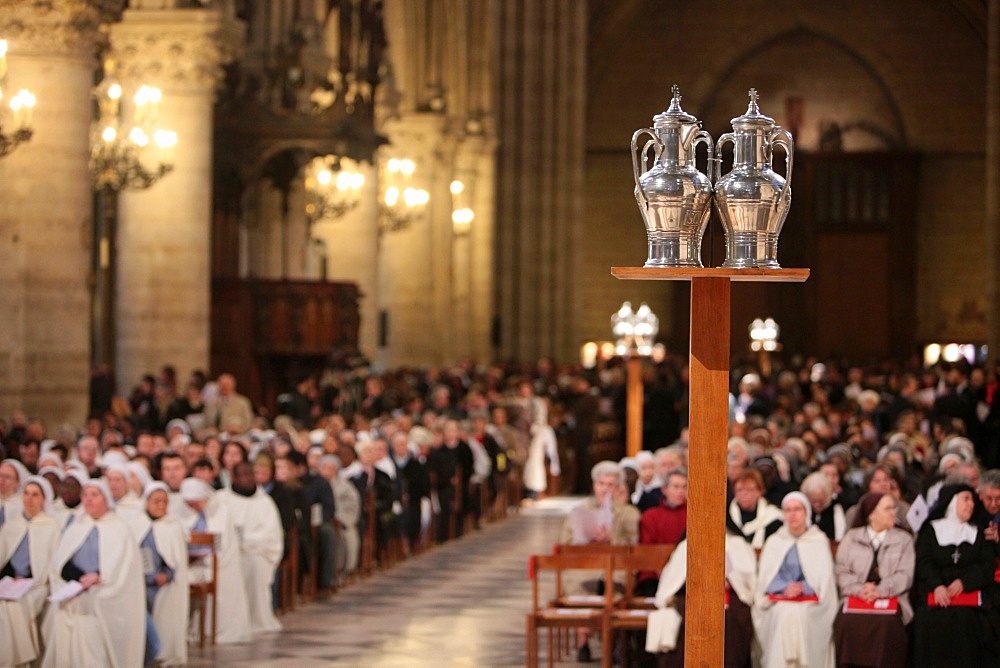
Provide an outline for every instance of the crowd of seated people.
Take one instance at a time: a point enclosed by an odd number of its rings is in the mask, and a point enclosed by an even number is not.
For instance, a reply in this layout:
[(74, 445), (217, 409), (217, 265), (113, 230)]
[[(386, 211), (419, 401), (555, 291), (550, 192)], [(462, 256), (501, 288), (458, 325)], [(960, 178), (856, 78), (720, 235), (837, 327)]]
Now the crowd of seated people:
[[(215, 630), (216, 643), (239, 643), (282, 628), (275, 610), (296, 591), (323, 598), (348, 581), (438, 543), (453, 539), (503, 515), (526, 494), (542, 495), (559, 457), (531, 442), (547, 415), (548, 401), (512, 382), (500, 402), (490, 403), (476, 389), (454, 394), (447, 383), (434, 383), (427, 392), (428, 407), (408, 401), (412, 412), (379, 395), (386, 386), (371, 379), (362, 384), (363, 396), (352, 403), (354, 414), (322, 410), (312, 382), (296, 384), (300, 396), (285, 403), (288, 413), (269, 421), (254, 412), (230, 375), (224, 374), (188, 404), (202, 410), (158, 424), (153, 416), (172, 412), (152, 407), (156, 379), (145, 378), (134, 396), (145, 395), (140, 412), (89, 421), (78, 433), (63, 428), (48, 434), (43, 421), (17, 415), (2, 428), (4, 453), (0, 461), (0, 565), (4, 587), (31, 586), (0, 605), (0, 664), (68, 665), (76, 659), (88, 665), (185, 664), (188, 643), (206, 628)], [(211, 580), (217, 592), (215, 613), (193, 609), (190, 589)], [(540, 447), (541, 473), (531, 488), (522, 488), (529, 451)], [(282, 590), (282, 569), (294, 561), (298, 580)], [(213, 535), (210, 546), (197, 544), (194, 535)]]
[[(165, 600), (205, 576), (205, 561), (178, 564), (176, 536), (205, 531), (219, 535), (220, 589), (217, 641), (237, 641), (281, 627), (272, 613), (277, 598), (274, 572), (295, 553), (303, 570), (315, 571), (317, 590), (328, 593), (353, 574), (464, 534), (495, 514), (498, 504), (546, 495), (555, 479), (564, 491), (591, 490), (589, 447), (599, 415), (624, 420), (625, 372), (618, 360), (603, 361), (593, 370), (541, 361), (533, 365), (476, 366), (466, 362), (442, 369), (401, 369), (368, 374), (330, 370), (300, 379), (271, 412), (242, 396), (229, 373), (212, 380), (195, 372), (181, 389), (172, 368), (144, 378), (127, 399), (109, 399), (81, 429), (48, 425), (18, 412), (0, 424), (4, 461), (0, 468), (0, 565), (14, 581), (30, 572), (35, 590), (21, 597), (33, 605), (0, 605), (1, 636), (27, 619), (38, 631), (28, 645), (0, 643), (0, 651), (18, 652), (10, 662), (27, 662), (63, 645), (46, 637), (57, 606), (45, 604), (45, 591), (76, 581), (82, 590), (57, 609), (64, 615), (89, 610), (95, 617), (70, 626), (100, 630), (103, 583), (101, 536), (118, 534), (117, 517), (132, 534), (146, 591), (144, 658), (180, 663), (188, 627), (158, 628)], [(882, 542), (856, 535), (877, 517), (891, 505), (893, 550), (905, 550), (896, 530), (912, 535), (915, 558), (910, 582), (894, 575), (907, 559), (879, 547), (876, 573), (856, 554), (844, 567), (833, 561), (838, 611), (845, 592), (865, 603), (875, 583), (879, 595), (912, 600), (896, 608), (904, 633), (882, 628), (886, 646), (905, 638), (908, 653), (932, 665), (939, 648), (919, 630), (939, 624), (960, 627), (973, 637), (992, 642), (992, 602), (999, 601), (987, 563), (996, 549), (1000, 486), (989, 469), (1000, 464), (1000, 383), (995, 372), (963, 364), (882, 363), (869, 369), (800, 358), (767, 379), (742, 366), (734, 371), (727, 464), (730, 504), (724, 521), (729, 533), (742, 539), (790, 584), (803, 581), (827, 605), (830, 581), (815, 582), (784, 546), (811, 544), (818, 531), (828, 540), (872, 550)], [(636, 525), (581, 539), (682, 543), (686, 514), (685, 441), (688, 395), (683, 361), (671, 357), (648, 368), (646, 389), (657, 400), (647, 413), (644, 446), (649, 452), (619, 465), (625, 482), (614, 484), (612, 516), (634, 516)], [(776, 574), (746, 601), (758, 639), (775, 626), (768, 614), (792, 603), (770, 599)], [(847, 656), (840, 647), (858, 634), (840, 612), (829, 623), (830, 656)], [(117, 576), (134, 571), (127, 549), (113, 556)], [(124, 642), (102, 648), (90, 643), (93, 654), (138, 651)], [(803, 505), (806, 527), (788, 521), (788, 504)], [(969, 591), (981, 591), (985, 605), (970, 611), (964, 606)], [(965, 491), (953, 491), (959, 481), (976, 491), (969, 518)], [(864, 511), (861, 498), (884, 503)], [(656, 575), (642, 580), (651, 589)]]

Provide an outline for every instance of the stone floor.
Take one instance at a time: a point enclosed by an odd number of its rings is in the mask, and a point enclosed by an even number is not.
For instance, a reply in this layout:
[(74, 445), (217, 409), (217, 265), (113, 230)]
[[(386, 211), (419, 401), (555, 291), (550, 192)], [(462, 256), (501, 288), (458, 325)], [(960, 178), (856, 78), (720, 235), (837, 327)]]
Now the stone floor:
[[(527, 555), (550, 552), (568, 508), (579, 500), (562, 498), (546, 500), (468, 536), (410, 559), (390, 570), (345, 588), (327, 600), (307, 605), (281, 617), (283, 632), (259, 636), (253, 643), (191, 649), (190, 666), (232, 665), (280, 667), (341, 666), (525, 666), (525, 614), (530, 607), (531, 587), (526, 575)], [(597, 641), (591, 641), (595, 659), (600, 655)]]

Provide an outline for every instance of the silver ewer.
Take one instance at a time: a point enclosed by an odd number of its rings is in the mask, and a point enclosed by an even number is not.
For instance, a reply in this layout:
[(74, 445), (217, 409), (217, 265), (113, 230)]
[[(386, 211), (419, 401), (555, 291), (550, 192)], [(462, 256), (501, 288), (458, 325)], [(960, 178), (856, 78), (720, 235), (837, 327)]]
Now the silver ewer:
[[(711, 136), (700, 128), (700, 120), (681, 110), (679, 89), (675, 84), (672, 88), (672, 99), (668, 110), (654, 117), (654, 126), (635, 131), (631, 144), (635, 188), (634, 193), (647, 230), (649, 252), (645, 267), (701, 267), (700, 251), (702, 239), (711, 212), (712, 186), (710, 178), (695, 168), (696, 145), (706, 143), (710, 166), (713, 158), (713, 144)], [(639, 141), (644, 134), (650, 136), (640, 149)]]
[[(775, 124), (774, 120), (759, 112), (756, 89), (750, 89), (750, 102), (746, 114), (731, 120), (734, 132), (721, 135), (714, 150), (717, 156), (714, 200), (725, 231), (726, 243), (726, 259), (722, 267), (780, 269), (777, 259), (777, 242), (791, 202), (791, 182), (794, 148), (793, 137), (788, 131)], [(723, 144), (731, 141), (734, 146), (734, 161), (732, 170), (724, 175), (719, 175)], [(781, 145), (785, 151), (786, 171), (784, 178), (772, 170), (773, 149)]]

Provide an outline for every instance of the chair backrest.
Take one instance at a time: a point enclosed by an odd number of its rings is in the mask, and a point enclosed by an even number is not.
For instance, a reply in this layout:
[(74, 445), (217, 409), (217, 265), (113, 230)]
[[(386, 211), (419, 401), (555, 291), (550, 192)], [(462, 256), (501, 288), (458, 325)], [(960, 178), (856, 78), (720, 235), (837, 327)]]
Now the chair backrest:
[(539, 576), (542, 571), (553, 571), (556, 578), (556, 596), (560, 594), (561, 575), (563, 571), (574, 570), (601, 571), (605, 586), (604, 601), (604, 607), (610, 609), (614, 599), (612, 556), (608, 554), (595, 554), (573, 554), (533, 555), (529, 557), (528, 575), (532, 582), (532, 605), (533, 612), (537, 612), (539, 608)]
[(211, 553), (211, 587), (214, 591), (217, 579), (218, 561), (218, 552), (217, 545), (218, 535), (214, 533), (202, 532), (191, 532), (189, 540), (189, 546), (197, 549), (198, 551)]
[(625, 588), (625, 604), (629, 603), (633, 597), (637, 572), (653, 571), (659, 574), (669, 559), (676, 546), (672, 544), (647, 544), (632, 546), (632, 550), (626, 554), (613, 554), (613, 571), (624, 571), (626, 575)]

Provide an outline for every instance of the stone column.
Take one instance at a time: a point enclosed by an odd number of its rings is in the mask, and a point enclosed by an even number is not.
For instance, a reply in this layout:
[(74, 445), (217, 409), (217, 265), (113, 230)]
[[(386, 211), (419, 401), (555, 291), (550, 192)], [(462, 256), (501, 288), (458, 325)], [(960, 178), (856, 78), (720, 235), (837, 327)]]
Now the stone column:
[(213, 108), (215, 90), (223, 75), (222, 66), (236, 57), (243, 41), (243, 23), (216, 10), (185, 9), (177, 10), (126, 10), (122, 21), (111, 27), (111, 54), (117, 64), (118, 77), (129, 91), (141, 82), (161, 88), (163, 95), (159, 110), (160, 125), (178, 134), (173, 171), (147, 190), (121, 193), (117, 241), (118, 268), (116, 305), (117, 376), (119, 391), (127, 391), (146, 372), (154, 372), (165, 364), (174, 364), (181, 379), (194, 368), (208, 369), (210, 337), (210, 260), (212, 185)]
[(497, 163), (497, 254), (497, 306), (501, 330), (500, 355), (527, 361), (549, 354), (560, 359), (573, 359), (576, 353), (574, 276), (580, 245), (575, 237), (582, 205), (585, 151), (585, 97), (586, 3), (581, 0), (526, 0), (516, 3), (500, 3), (497, 34), (500, 81), (497, 96), (499, 153)]
[(76, 0), (54, 0), (43, 4), (27, 0), (9, 0), (0, 12), (0, 36), (8, 41), (9, 85), (31, 89), (37, 98), (33, 138), (0, 161), (0, 320), (0, 415), (7, 417), (15, 408), (46, 419), (51, 428), (61, 423), (81, 424), (88, 409), (89, 322), (88, 266), (92, 199), (88, 173), (90, 98), (98, 15), (87, 3)]

